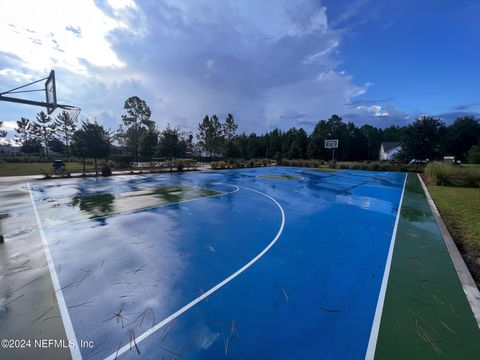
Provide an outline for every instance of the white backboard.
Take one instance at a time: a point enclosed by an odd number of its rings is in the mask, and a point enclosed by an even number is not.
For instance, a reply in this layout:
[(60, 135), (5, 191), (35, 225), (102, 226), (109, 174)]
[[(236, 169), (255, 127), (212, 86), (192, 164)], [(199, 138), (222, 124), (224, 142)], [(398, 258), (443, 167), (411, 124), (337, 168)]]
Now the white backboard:
[(339, 140), (337, 139), (327, 139), (329, 140), (325, 140), (325, 148), (338, 148), (338, 146)]

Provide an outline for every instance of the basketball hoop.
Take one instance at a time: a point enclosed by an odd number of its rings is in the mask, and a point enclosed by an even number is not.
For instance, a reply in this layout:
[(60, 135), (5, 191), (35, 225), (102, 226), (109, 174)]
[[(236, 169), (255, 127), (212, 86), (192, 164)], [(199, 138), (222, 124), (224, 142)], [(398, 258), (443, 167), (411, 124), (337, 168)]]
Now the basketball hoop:
[(57, 107), (64, 110), (65, 111), (67, 111), (71, 119), (75, 122), (76, 122), (80, 114), (81, 110), (81, 108), (71, 105), (69, 105), (57, 104)]
[(339, 140), (337, 139), (326, 139), (325, 142), (325, 148), (328, 149), (332, 149), (332, 165), (331, 163), (332, 168), (334, 168), (336, 163), (335, 162), (335, 149), (338, 148), (339, 142)]
[[(67, 112), (71, 119), (75, 122), (77, 121), (81, 111), (81, 108), (71, 105), (58, 104), (57, 100), (56, 83), (55, 76), (55, 71), (52, 69), (47, 77), (17, 87), (0, 93), (0, 101), (4, 101), (36, 106), (45, 107), (49, 116), (58, 108), (60, 108)], [(4, 95), (11, 95), (27, 93), (31, 93), (33, 92), (43, 92), (45, 97), (45, 101), (40, 101), (14, 97)], [(23, 90), (43, 81), (45, 81), (43, 88), (37, 89), (31, 89)]]

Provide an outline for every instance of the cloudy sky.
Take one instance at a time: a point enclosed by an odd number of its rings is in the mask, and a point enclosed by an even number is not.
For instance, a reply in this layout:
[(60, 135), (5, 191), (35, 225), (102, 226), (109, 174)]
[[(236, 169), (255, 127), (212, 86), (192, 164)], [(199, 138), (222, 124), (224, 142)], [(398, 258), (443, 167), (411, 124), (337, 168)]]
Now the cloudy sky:
[[(0, 2), (0, 92), (47, 76), (51, 68), (56, 70), (58, 102), (82, 107), (82, 118), (95, 118), (111, 129), (118, 128), (124, 102), (129, 96), (137, 95), (146, 100), (159, 127), (163, 128), (168, 122), (193, 132), (204, 115), (233, 113), (243, 132), (262, 132), (277, 127), (284, 129), (299, 125), (310, 131), (315, 122), (336, 113), (359, 125), (366, 123), (382, 127), (397, 124), (402, 125), (423, 114), (438, 115), (448, 122), (457, 115), (480, 113), (480, 21), (480, 2), (461, 0), (261, 0), (42, 0), (17, 0)], [(16, 120), (23, 116), (33, 119), (40, 108), (0, 101), (0, 119), (12, 130)], [(41, 92), (28, 95), (42, 101)]]

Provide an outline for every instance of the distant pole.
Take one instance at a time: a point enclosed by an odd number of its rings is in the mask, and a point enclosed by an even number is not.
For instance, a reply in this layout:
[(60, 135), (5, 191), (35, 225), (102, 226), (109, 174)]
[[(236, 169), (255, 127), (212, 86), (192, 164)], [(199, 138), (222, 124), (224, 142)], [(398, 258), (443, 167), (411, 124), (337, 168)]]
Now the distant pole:
[(335, 148), (332, 148), (332, 168), (336, 167), (335, 166), (335, 159), (334, 155), (335, 151)]

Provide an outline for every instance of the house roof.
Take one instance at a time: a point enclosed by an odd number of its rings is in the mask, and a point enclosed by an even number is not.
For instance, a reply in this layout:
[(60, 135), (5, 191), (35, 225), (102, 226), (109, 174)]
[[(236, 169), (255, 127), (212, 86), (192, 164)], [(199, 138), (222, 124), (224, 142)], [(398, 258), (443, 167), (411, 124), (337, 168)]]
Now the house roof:
[(384, 151), (387, 152), (393, 149), (401, 146), (401, 143), (399, 142), (382, 142), (381, 146), (383, 146)]

